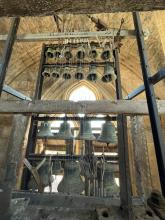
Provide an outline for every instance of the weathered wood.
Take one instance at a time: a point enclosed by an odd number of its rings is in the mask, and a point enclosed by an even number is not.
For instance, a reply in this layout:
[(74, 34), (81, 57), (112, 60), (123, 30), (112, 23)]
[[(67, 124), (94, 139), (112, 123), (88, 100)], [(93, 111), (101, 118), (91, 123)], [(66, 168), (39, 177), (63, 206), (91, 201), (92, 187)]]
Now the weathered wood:
[(27, 140), (25, 142), (25, 136), (29, 119), (29, 117), (20, 115), (15, 115), (13, 120), (13, 124), (10, 137), (9, 138), (8, 148), (7, 161), (6, 172), (5, 181), (11, 188), (15, 188), (18, 169), (19, 168), (18, 166), (20, 162), (21, 155), (22, 149), (25, 144), (25, 143)]
[(30, 0), (0, 0), (0, 16), (40, 16), (53, 15), (59, 13), (73, 13), (80, 14), (85, 13), (83, 14), (90, 13), (102, 13), (117, 12), (140, 11), (144, 11), (161, 10), (165, 9), (165, 4), (163, 0), (143, 0), (139, 1), (129, 0), (119, 0), (121, 1), (115, 0), (101, 0), (103, 1), (97, 0), (90, 1), (88, 0), (52, 0), (42, 0), (38, 1)]
[[(0, 103), (0, 114), (14, 113), (15, 114), (27, 113), (30, 114), (34, 113), (43, 114), (59, 113), (76, 114), (81, 113), (90, 114), (94, 113), (95, 114), (100, 113), (105, 114), (112, 113), (116, 114), (139, 115), (147, 115), (148, 113), (147, 105), (146, 101), (142, 100), (138, 101), (132, 100), (126, 100), (110, 101), (106, 100), (98, 101), (81, 101), (77, 102), (64, 100), (51, 101), (53, 100), (46, 101), (42, 100), (37, 100), (33, 102), (25, 101), (5, 101), (1, 100)], [(159, 114), (164, 114), (165, 112), (165, 100), (158, 100), (157, 102), (158, 106)]]

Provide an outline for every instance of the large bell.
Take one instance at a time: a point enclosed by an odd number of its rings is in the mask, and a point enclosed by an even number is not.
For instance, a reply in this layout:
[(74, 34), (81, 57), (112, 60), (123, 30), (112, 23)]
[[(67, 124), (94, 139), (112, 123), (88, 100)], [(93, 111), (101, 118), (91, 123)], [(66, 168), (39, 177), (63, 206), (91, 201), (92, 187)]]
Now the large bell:
[(116, 74), (114, 73), (114, 69), (110, 64), (109, 62), (105, 64), (104, 69), (104, 74), (102, 78), (102, 81), (106, 83), (116, 80)]
[(42, 138), (45, 137), (52, 137), (53, 135), (51, 131), (51, 128), (49, 122), (45, 121), (46, 122), (42, 122), (40, 128), (39, 127), (39, 131), (37, 135), (37, 136)]
[(61, 165), (61, 161), (57, 160), (56, 160), (52, 162), (52, 174), (56, 175), (60, 175), (63, 169)]
[(110, 143), (116, 144), (117, 142), (117, 137), (115, 131), (115, 126), (111, 123), (113, 122), (107, 121), (106, 121), (102, 126), (101, 134), (99, 136), (97, 140), (97, 141), (101, 142)]
[(42, 73), (42, 76), (45, 77), (50, 77), (51, 75), (51, 68), (48, 67), (44, 68), (44, 69)]
[(64, 56), (66, 60), (69, 60), (73, 57), (72, 54), (70, 47), (66, 47), (66, 49), (64, 51)]
[(85, 58), (85, 51), (84, 46), (83, 48), (82, 46), (78, 48), (77, 55), (77, 59), (79, 59), (80, 60)]
[(80, 80), (82, 80), (84, 77), (83, 71), (83, 67), (82, 66), (78, 66), (77, 71), (75, 75), (75, 79)]
[(54, 49), (49, 47), (45, 53), (46, 58), (53, 58), (54, 56)]
[[(118, 196), (119, 192), (119, 188), (116, 183), (115, 181), (114, 172), (115, 172), (114, 165), (108, 162), (104, 162), (104, 164), (99, 163), (97, 167), (98, 187), (99, 185), (100, 190), (104, 191), (103, 192), (104, 197), (114, 196)], [(103, 189), (100, 188), (103, 187)]]
[(89, 121), (85, 120), (81, 120), (80, 123), (80, 130), (78, 136), (75, 138), (78, 140), (94, 140), (96, 139), (94, 135), (92, 134), (91, 123)]
[(51, 72), (51, 76), (55, 79), (58, 79), (60, 76), (60, 68), (56, 67), (57, 68), (52, 68)]
[(66, 161), (64, 167), (64, 175), (62, 180), (58, 186), (58, 192), (70, 193), (81, 194), (83, 192), (84, 188), (84, 184), (80, 176), (80, 170), (79, 163), (75, 161)]
[(70, 140), (74, 138), (72, 133), (71, 130), (70, 124), (66, 121), (64, 121), (60, 126), (60, 128), (58, 134), (56, 136), (57, 139), (68, 140)]
[(101, 58), (104, 60), (109, 60), (111, 56), (111, 53), (109, 45), (105, 45), (105, 46), (101, 55)]
[(87, 81), (88, 80), (92, 82), (96, 81), (97, 79), (98, 78), (96, 69), (97, 69), (96, 65), (91, 64), (89, 68), (89, 73), (87, 77)]
[(63, 76), (62, 77), (66, 80), (71, 79), (70, 68), (69, 67), (65, 67), (64, 69)]
[(91, 50), (89, 52), (89, 57), (92, 59), (96, 59), (98, 55), (96, 48), (93, 44), (91, 47)]

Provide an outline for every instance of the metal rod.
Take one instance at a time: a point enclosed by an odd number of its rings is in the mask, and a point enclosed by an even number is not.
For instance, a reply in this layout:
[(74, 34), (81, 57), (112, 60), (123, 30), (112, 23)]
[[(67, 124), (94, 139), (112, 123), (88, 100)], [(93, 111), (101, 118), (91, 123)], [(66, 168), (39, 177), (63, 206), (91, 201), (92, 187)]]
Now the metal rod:
[[(164, 68), (160, 70), (156, 73), (156, 74), (151, 77), (150, 78), (150, 82), (154, 85), (160, 81), (165, 78), (165, 68)], [(144, 90), (145, 92), (145, 87), (146, 86), (142, 85), (140, 86), (136, 89), (132, 91), (129, 95), (124, 98), (125, 99), (129, 99), (129, 100), (137, 96), (143, 92)]]
[(11, 24), (10, 30), (7, 37), (4, 50), (2, 60), (0, 71), (0, 97), (2, 92), (2, 91), (5, 78), (7, 72), (7, 68), (9, 63), (12, 51), (12, 50), (16, 36), (20, 21), (20, 18), (13, 18)]
[[(73, 69), (73, 67), (77, 68), (78, 65), (84, 66), (88, 66), (92, 64), (92, 65), (96, 65), (98, 67), (104, 67), (107, 62), (99, 61), (101, 62), (82, 62), (76, 61), (78, 62), (73, 62), (67, 63), (69, 62), (61, 63), (49, 64), (45, 64), (43, 65), (44, 69), (46, 67), (54, 68), (52, 67), (63, 67), (63, 68), (67, 66), (72, 66)], [(108, 62), (109, 64), (113, 66), (115, 64), (112, 62)]]
[[(45, 41), (52, 41), (60, 39), (82, 38), (94, 38), (96, 39), (98, 37), (104, 38), (117, 36), (118, 30), (119, 29), (111, 29), (107, 31), (88, 32), (73, 32), (49, 33), (43, 33), (29, 34), (19, 35), (16, 37), (16, 41), (21, 42), (28, 42)], [(120, 35), (122, 37), (135, 37), (135, 31), (133, 30), (123, 30), (125, 29), (121, 30)], [(0, 35), (0, 41), (6, 41), (7, 39), (7, 35)], [(147, 32), (145, 32), (146, 34), (147, 36)]]
[(4, 85), (3, 87), (3, 91), (9, 94), (22, 100), (26, 100), (31, 101), (33, 100), (29, 97), (16, 90), (11, 87), (7, 85)]
[[(117, 122), (118, 128), (118, 145), (119, 163), (119, 167), (120, 187), (120, 192), (121, 206), (123, 207), (124, 213), (127, 219), (132, 220), (132, 208), (131, 210), (132, 204), (131, 185), (130, 178), (128, 150), (128, 146), (127, 127), (127, 120), (125, 115), (119, 113)], [(120, 69), (119, 58), (118, 49), (114, 50), (115, 66), (115, 72), (117, 76), (116, 85), (116, 98), (118, 99), (122, 99), (122, 91), (121, 82)]]
[(87, 116), (82, 118), (83, 117), (71, 116), (67, 116), (65, 117), (35, 117), (35, 120), (40, 121), (62, 121), (66, 120), (71, 121), (79, 121), (83, 120), (96, 121), (102, 121), (106, 120), (107, 122), (107, 120), (112, 121), (116, 121), (117, 119), (117, 117), (116, 116), (112, 117), (111, 116), (105, 117), (107, 116), (103, 117), (94, 117), (96, 116), (91, 117)]
[(160, 119), (158, 113), (157, 105), (154, 90), (153, 85), (150, 80), (150, 70), (148, 62), (148, 60), (146, 52), (144, 40), (142, 27), (139, 13), (137, 12), (133, 12), (133, 18), (134, 24), (136, 31), (137, 41), (140, 58), (141, 64), (142, 72), (144, 83), (148, 107), (151, 125), (156, 154), (158, 167), (160, 179), (161, 186), (163, 195), (165, 196), (165, 147), (163, 141), (163, 137), (160, 123)]

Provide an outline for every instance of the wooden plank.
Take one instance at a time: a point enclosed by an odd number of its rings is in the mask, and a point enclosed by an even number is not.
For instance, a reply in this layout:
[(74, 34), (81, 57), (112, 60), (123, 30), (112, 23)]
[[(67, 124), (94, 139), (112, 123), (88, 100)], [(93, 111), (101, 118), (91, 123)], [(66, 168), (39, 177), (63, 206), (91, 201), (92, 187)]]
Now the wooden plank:
[(40, 16), (53, 15), (59, 13), (74, 13), (78, 14), (95, 13), (100, 13), (119, 12), (140, 11), (144, 11), (161, 10), (165, 9), (165, 5), (163, 0), (143, 0), (139, 1), (129, 0), (110, 0), (112, 1), (106, 0), (92, 0), (94, 1), (85, 0), (45, 0), (36, 1), (32, 0), (0, 0), (0, 16)]
[[(54, 101), (50, 100), (48, 101), (41, 100), (37, 100), (33, 102), (27, 101), (7, 101), (1, 100), (0, 103), (0, 114), (6, 114), (10, 113), (19, 114), (24, 113), (33, 114), (31, 113), (46, 114), (58, 113), (75, 114), (81, 113), (90, 114), (95, 114), (99, 113), (106, 114), (110, 113), (115, 114), (139, 115), (147, 115), (148, 111), (147, 104), (145, 100), (138, 101), (132, 100), (125, 100), (111, 101), (107, 100), (97, 101), (81, 101), (77, 102), (65, 100), (60, 100)], [(159, 114), (164, 114), (165, 112), (165, 100), (157, 100)]]

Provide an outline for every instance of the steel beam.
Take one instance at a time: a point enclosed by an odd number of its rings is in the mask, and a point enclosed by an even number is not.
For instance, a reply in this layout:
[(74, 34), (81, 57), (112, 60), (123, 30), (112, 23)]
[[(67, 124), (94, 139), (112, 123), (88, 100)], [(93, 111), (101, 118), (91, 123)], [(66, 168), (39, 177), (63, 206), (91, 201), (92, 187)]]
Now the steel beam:
[[(156, 74), (149, 78), (150, 82), (154, 85), (160, 81), (165, 78), (165, 68), (164, 68), (160, 70), (156, 73)], [(145, 87), (146, 86), (142, 85), (140, 86), (136, 89), (132, 91), (129, 95), (124, 98), (125, 99), (129, 100), (132, 99), (140, 94), (144, 91), (145, 91)]]
[(9, 94), (22, 100), (32, 101), (33, 100), (29, 97), (23, 94), (18, 91), (7, 85), (4, 85), (3, 87), (3, 91)]
[(165, 146), (163, 141), (163, 137), (160, 123), (160, 119), (158, 114), (158, 110), (155, 95), (153, 85), (151, 82), (150, 68), (149, 67), (147, 55), (145, 47), (141, 22), (139, 13), (137, 12), (133, 12), (133, 18), (134, 24), (136, 31), (138, 48), (140, 57), (142, 72), (144, 83), (149, 113), (152, 131), (156, 154), (159, 173), (162, 191), (162, 192), (165, 197)]
[(3, 89), (3, 86), (7, 70), (11, 55), (13, 46), (14, 45), (14, 41), (15, 41), (18, 28), (20, 20), (20, 18), (13, 18), (12, 21), (9, 33), (7, 37), (4, 50), (2, 59), (1, 63), (0, 74), (0, 97)]
[[(119, 166), (120, 192), (121, 205), (123, 209), (125, 217), (125, 219), (131, 220), (133, 219), (132, 208), (132, 194), (131, 190), (130, 173), (129, 166), (128, 145), (127, 126), (127, 120), (125, 115), (119, 113), (117, 121), (118, 131), (118, 146), (119, 162)], [(115, 72), (117, 76), (116, 83), (116, 96), (117, 100), (123, 99), (122, 95), (121, 78), (120, 73), (120, 69), (118, 49), (114, 50), (115, 68)]]
[[(76, 39), (81, 38), (79, 39), (86, 38), (92, 38), (97, 39), (97, 37), (99, 37), (104, 38), (117, 36), (118, 32), (118, 29), (110, 29), (107, 31), (88, 32), (73, 32), (49, 33), (43, 33), (29, 34), (19, 35), (16, 37), (16, 41), (21, 42), (28, 42), (49, 41), (53, 41), (61, 39), (71, 39), (75, 38)], [(123, 37), (128, 37), (135, 38), (136, 36), (135, 31), (133, 30), (126, 30), (124, 29), (120, 31), (120, 36)], [(7, 39), (7, 35), (0, 35), (0, 41), (6, 41)], [(144, 31), (144, 35), (147, 36), (148, 36), (148, 32), (146, 31)]]

